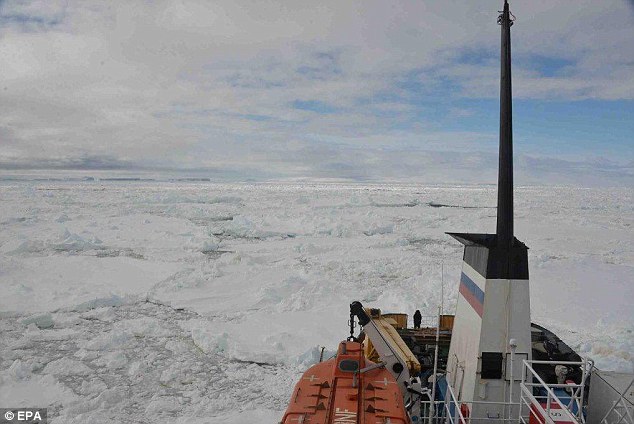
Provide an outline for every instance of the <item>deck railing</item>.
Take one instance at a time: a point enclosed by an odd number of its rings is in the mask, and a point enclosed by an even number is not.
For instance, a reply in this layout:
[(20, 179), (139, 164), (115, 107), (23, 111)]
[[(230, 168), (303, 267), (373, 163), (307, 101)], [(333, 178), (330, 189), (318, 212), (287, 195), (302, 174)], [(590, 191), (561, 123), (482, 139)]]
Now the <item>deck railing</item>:
[[(522, 379), (520, 385), (521, 394), (520, 399), (521, 404), (519, 417), (521, 423), (528, 423), (525, 418), (526, 414), (541, 422), (550, 424), (559, 421), (575, 423), (585, 423), (585, 417), (583, 407), (583, 402), (587, 380), (593, 368), (593, 362), (585, 358), (581, 361), (545, 361), (523, 360)], [(580, 383), (569, 382), (562, 384), (546, 384), (532, 366), (536, 364), (544, 364), (552, 366), (559, 365), (570, 367), (581, 367), (582, 375)], [(568, 401), (564, 404), (555, 393), (555, 389), (564, 389), (567, 393)]]
[[(541, 424), (553, 424), (561, 422), (584, 424), (585, 420), (583, 402), (587, 380), (593, 367), (593, 361), (585, 359), (579, 362), (545, 361), (534, 361), (524, 360), (520, 388), (519, 402), (461, 401), (457, 399), (451, 385), (447, 385), (445, 396), (445, 401), (422, 401), (420, 422), (430, 424), (471, 424), (491, 422), (496, 423), (520, 423), (525, 424), (537, 422)], [(539, 364), (573, 366), (582, 368), (582, 375), (580, 383), (550, 384), (546, 383), (532, 367)], [(472, 412), (487, 409), (480, 406), (494, 407), (503, 411), (501, 416), (496, 417), (469, 415), (463, 414), (463, 408)], [(619, 424), (634, 424), (634, 422), (628, 420), (628, 412), (631, 420), (631, 412), (615, 405), (611, 412), (625, 418)], [(562, 402), (555, 392), (559, 389), (566, 390), (566, 400)], [(601, 424), (611, 424), (616, 421), (611, 418)]]

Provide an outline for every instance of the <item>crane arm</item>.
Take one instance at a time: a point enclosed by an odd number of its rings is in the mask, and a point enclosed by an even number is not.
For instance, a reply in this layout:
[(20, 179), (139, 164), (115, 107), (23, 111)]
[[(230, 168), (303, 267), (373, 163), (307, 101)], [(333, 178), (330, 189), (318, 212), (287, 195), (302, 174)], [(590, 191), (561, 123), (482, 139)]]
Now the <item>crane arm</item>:
[(396, 330), (387, 319), (382, 317), (379, 309), (364, 308), (360, 302), (356, 301), (350, 305), (350, 313), (358, 318), (359, 323), (363, 328), (364, 334), (368, 337), (385, 366), (394, 376), (401, 390), (404, 394), (409, 392), (408, 388), (411, 382), (411, 375), (417, 375), (420, 371), (420, 363), (400, 336)]

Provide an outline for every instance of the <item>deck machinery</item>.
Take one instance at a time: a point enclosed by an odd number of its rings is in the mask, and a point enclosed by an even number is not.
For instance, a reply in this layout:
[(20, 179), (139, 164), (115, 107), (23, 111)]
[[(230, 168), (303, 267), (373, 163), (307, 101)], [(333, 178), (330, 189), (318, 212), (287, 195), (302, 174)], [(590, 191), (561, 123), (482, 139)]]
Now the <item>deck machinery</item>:
[[(603, 424), (634, 424), (634, 375), (597, 371), (592, 361), (581, 357), (551, 332), (531, 321), (527, 246), (513, 235), (513, 164), (510, 30), (514, 20), (506, 0), (497, 21), (501, 28), (500, 128), (497, 214), (496, 234), (447, 233), (465, 246), (455, 316), (438, 316), (437, 326), (418, 329), (407, 328), (407, 317), (402, 314), (382, 314), (378, 309), (366, 308), (357, 301), (350, 305), (350, 336), (340, 344), (336, 357), (309, 368), (297, 384), (281, 423), (286, 424), (370, 423), (375, 424), (453, 423), (458, 424), (491, 422), (496, 423), (555, 424), (576, 423)], [(361, 334), (355, 336), (355, 321), (362, 326)]]

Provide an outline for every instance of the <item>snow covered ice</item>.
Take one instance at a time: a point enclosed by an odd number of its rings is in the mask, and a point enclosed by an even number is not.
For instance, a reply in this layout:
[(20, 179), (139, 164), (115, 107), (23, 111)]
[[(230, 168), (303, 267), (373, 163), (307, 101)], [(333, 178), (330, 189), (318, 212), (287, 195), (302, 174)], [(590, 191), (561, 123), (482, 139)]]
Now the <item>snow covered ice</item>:
[[(318, 360), (321, 345), (329, 356), (347, 335), (348, 305), (353, 299), (389, 311), (434, 315), (441, 298), (441, 263), (444, 268), (445, 310), (454, 312), (463, 247), (443, 232), (492, 232), (495, 228), (495, 187), (349, 184), (220, 184), (187, 182), (5, 181), (0, 183), (0, 335), (0, 404), (48, 407), (53, 423), (215, 423), (278, 422), (300, 372)], [(529, 246), (533, 320), (551, 329), (582, 354), (592, 357), (602, 369), (634, 371), (634, 206), (632, 188), (590, 189), (563, 187), (517, 187), (516, 192), (516, 235)]]

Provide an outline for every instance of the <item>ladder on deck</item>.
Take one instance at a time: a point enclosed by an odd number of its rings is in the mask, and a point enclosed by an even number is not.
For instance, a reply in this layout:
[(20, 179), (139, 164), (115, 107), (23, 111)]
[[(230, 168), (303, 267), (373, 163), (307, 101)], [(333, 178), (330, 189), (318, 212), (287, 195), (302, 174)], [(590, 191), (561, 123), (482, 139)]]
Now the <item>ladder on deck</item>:
[[(585, 359), (579, 362), (557, 362), (556, 365), (573, 366), (580, 366), (582, 370), (582, 377), (580, 383), (546, 384), (533, 367), (534, 364), (555, 364), (550, 361), (537, 361), (523, 360), (522, 380), (520, 384), (520, 401), (519, 422), (526, 424), (532, 424), (536, 423), (543, 424), (585, 424), (585, 417), (583, 411), (583, 401), (585, 394), (586, 381), (593, 366), (592, 361)], [(567, 399), (563, 402), (555, 392), (564, 390), (567, 394)]]

